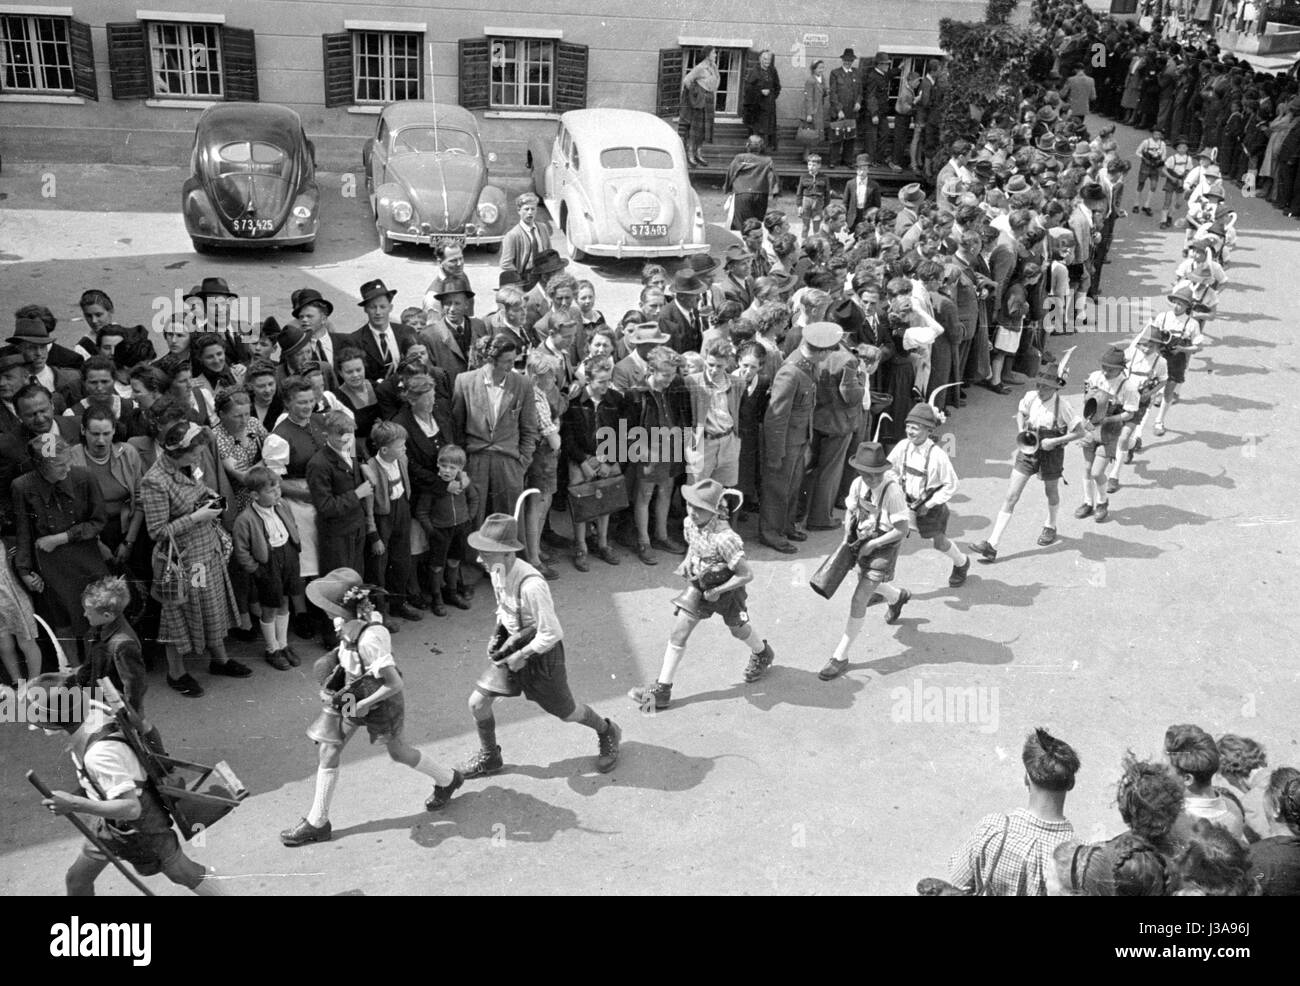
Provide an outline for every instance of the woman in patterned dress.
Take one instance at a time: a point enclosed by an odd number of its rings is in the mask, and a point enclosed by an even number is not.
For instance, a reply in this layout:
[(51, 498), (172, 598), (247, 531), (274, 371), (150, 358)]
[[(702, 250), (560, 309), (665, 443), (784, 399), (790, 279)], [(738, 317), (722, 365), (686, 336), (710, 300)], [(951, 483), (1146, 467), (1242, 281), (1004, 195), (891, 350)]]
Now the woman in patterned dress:
[(163, 602), (159, 637), (166, 645), (169, 686), (187, 696), (199, 697), (204, 691), (185, 669), (184, 658), (191, 653), (208, 651), (210, 674), (232, 677), (249, 677), (251, 669), (226, 655), (224, 641), (237, 619), (234, 592), (226, 569), (232, 542), (218, 521), (223, 513), (197, 467), (203, 448), (203, 430), (191, 422), (180, 421), (170, 424), (161, 436), (161, 453), (141, 482), (140, 493), (149, 534), (155, 543), (154, 560), (155, 581), (161, 575), (171, 542), (180, 553), (183, 570), (187, 575), (184, 602)]
[[(260, 461), (262, 448), (267, 436), (266, 430), (252, 413), (252, 395), (244, 389), (226, 389), (218, 392), (215, 401), (218, 423), (213, 429), (217, 457), (235, 493), (235, 514), (242, 513), (252, 502), (252, 492), (246, 485), (247, 472)], [(249, 604), (254, 595), (250, 578), (239, 565), (229, 565), (229, 570), (238, 608), (238, 627), (231, 630), (231, 637), (247, 643), (258, 637), (253, 618), (257, 609)]]

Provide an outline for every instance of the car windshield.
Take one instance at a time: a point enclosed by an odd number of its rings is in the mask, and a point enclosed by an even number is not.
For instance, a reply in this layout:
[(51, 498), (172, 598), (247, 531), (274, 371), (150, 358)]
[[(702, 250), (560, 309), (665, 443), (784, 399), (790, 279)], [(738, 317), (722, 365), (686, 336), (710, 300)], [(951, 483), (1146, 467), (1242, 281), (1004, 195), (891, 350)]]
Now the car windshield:
[(287, 171), (289, 160), (284, 150), (271, 144), (259, 142), (241, 142), (227, 143), (218, 149), (216, 156), (219, 174), (248, 173), (256, 173), (283, 176)]
[(477, 143), (474, 136), (464, 131), (440, 127), (405, 127), (394, 136), (393, 153), (415, 152), (420, 153), (446, 153), (451, 152), (477, 156)]
[(637, 167), (659, 169), (672, 169), (673, 159), (670, 153), (659, 148), (647, 147), (617, 147), (603, 150), (600, 157), (602, 167), (609, 169), (627, 169)]

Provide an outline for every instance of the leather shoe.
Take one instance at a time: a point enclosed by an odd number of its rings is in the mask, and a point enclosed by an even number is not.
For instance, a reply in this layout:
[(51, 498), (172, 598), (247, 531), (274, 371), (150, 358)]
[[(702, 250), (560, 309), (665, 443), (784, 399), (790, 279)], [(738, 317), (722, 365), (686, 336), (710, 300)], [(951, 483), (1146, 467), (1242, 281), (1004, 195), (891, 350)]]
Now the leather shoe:
[(819, 679), (823, 681), (830, 681), (840, 676), (846, 672), (848, 668), (848, 659), (838, 660), (831, 658), (818, 673)]
[(265, 662), (277, 670), (286, 671), (290, 669), (290, 665), (286, 657), (281, 650), (276, 650), (265, 653)]
[(909, 590), (905, 589), (901, 589), (899, 599), (894, 603), (889, 605), (886, 616), (885, 622), (891, 625), (897, 622), (903, 608), (911, 598), (911, 594)]
[(414, 622), (422, 622), (422, 615), (418, 610), (408, 604), (404, 604), (399, 607), (396, 607), (393, 611), (395, 615), (404, 620)]
[(961, 565), (954, 565), (948, 581), (949, 586), (954, 588), (962, 586), (966, 581), (971, 562), (970, 556), (967, 556), (965, 563)]
[(673, 554), (682, 555), (686, 554), (686, 545), (671, 538), (659, 538), (655, 537), (650, 541), (653, 548)]
[(447, 805), (454, 794), (464, 783), (464, 777), (459, 770), (453, 769), (453, 777), (450, 783), (445, 786), (435, 785), (433, 792), (425, 802), (426, 811), (438, 811)]
[(224, 676), (235, 678), (246, 678), (252, 675), (251, 669), (234, 659), (228, 659), (222, 663), (211, 661), (209, 665), (209, 673), (213, 675)]
[(333, 829), (328, 821), (319, 827), (311, 825), (304, 817), (297, 825), (280, 833), (281, 843), (287, 847), (297, 847), (309, 844), (330, 841)]
[(792, 554), (797, 552), (797, 547), (788, 541), (773, 542), (765, 538), (759, 537), (760, 543), (778, 552), (785, 554)]
[(204, 690), (190, 674), (184, 673), (178, 678), (174, 678), (169, 675), (166, 676), (167, 683), (172, 689), (187, 697), (200, 697), (204, 694)]
[(788, 540), (796, 542), (806, 542), (809, 536), (804, 532), (796, 529), (789, 530), (785, 535)]

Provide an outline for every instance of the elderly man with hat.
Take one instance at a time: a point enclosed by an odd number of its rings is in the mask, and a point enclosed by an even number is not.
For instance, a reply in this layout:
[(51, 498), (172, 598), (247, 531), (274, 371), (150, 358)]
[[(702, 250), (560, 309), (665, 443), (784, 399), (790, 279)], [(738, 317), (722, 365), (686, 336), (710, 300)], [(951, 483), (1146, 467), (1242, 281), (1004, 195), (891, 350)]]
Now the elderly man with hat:
[(854, 128), (848, 128), (850, 134), (849, 139), (844, 139), (845, 128), (831, 128), (832, 137), (828, 159), (829, 166), (840, 164), (847, 167), (852, 165), (852, 161), (855, 141), (852, 136), (856, 127), (856, 121), (862, 107), (862, 79), (860, 70), (856, 66), (857, 56), (852, 48), (846, 48), (841, 56), (841, 65), (830, 72), (828, 83), (828, 120), (832, 123), (846, 120), (854, 122)]
[(880, 187), (870, 176), (871, 159), (869, 154), (858, 154), (855, 160), (855, 177), (846, 182), (841, 198), (845, 211), (846, 228), (855, 232), (858, 224), (871, 209), (879, 209), (882, 203), (882, 192)]
[(81, 400), (84, 395), (80, 373), (76, 369), (54, 367), (47, 362), (54, 339), (43, 320), (32, 317), (16, 318), (14, 334), (6, 341), (15, 346), (26, 361), (28, 370), (26, 383), (39, 383), (53, 396), (57, 414), (61, 413)]
[(770, 400), (763, 424), (764, 457), (759, 532), (760, 543), (787, 555), (798, 550), (791, 541), (805, 541), (808, 535), (796, 529), (799, 512), (799, 497), (813, 437), (813, 414), (816, 401), (818, 369), (840, 345), (842, 330), (834, 322), (819, 322), (806, 326), (798, 349), (791, 353), (777, 371), (771, 385)]
[(435, 294), (440, 306), (440, 317), (436, 317), (418, 337), (428, 348), (432, 361), (447, 372), (453, 378), (468, 371), (470, 358), (475, 344), (489, 333), (484, 321), (471, 316), (474, 294), (467, 277), (462, 274), (447, 276), (442, 286)]
[(542, 257), (553, 252), (551, 227), (537, 218), (540, 201), (537, 195), (530, 191), (525, 191), (516, 198), (516, 207), (519, 219), (518, 223), (504, 234), (499, 261), (501, 271), (517, 271), (526, 288), (536, 285), (539, 275), (538, 264)]
[(658, 320), (659, 331), (669, 336), (668, 345), (679, 353), (699, 351), (706, 324), (700, 311), (702, 295), (706, 292), (706, 285), (688, 269), (675, 272), (669, 290), (672, 301), (661, 310)]
[(723, 193), (733, 197), (731, 229), (740, 231), (748, 218), (763, 220), (768, 210), (769, 197), (780, 194), (779, 180), (770, 157), (765, 154), (763, 138), (755, 133), (747, 139), (744, 151), (736, 155), (730, 163), (724, 180)]
[[(480, 529), (467, 537), (490, 576), (496, 601), (496, 627), (488, 643), (487, 666), (468, 698), (478, 735), (480, 748), (458, 771), (467, 780), (496, 773), (505, 765), (497, 739), (493, 705), (497, 698), (523, 696), (552, 716), (591, 728), (598, 736), (597, 770), (606, 774), (618, 763), (621, 731), (616, 723), (597, 714), (590, 706), (576, 701), (567, 681), (563, 632), (547, 582), (534, 567), (516, 556), (524, 547), (518, 536), (516, 518), (504, 513), (493, 513), (484, 520)], [(447, 802), (445, 798), (433, 800), (426, 806), (435, 811)]]
[(911, 527), (909, 508), (901, 484), (882, 445), (876, 442), (863, 442), (848, 464), (860, 474), (851, 485), (846, 500), (844, 541), (855, 549), (859, 574), (844, 632), (830, 659), (818, 674), (822, 681), (833, 680), (848, 671), (848, 651), (860, 633), (871, 597), (879, 595), (888, 603), (886, 623), (894, 624), (911, 596), (909, 590), (896, 588), (892, 583), (899, 550)]
[(346, 338), (351, 345), (361, 351), (365, 362), (367, 380), (377, 382), (395, 372), (401, 356), (415, 339), (415, 333), (409, 328), (391, 320), (392, 301), (397, 291), (388, 289), (382, 279), (374, 279), (363, 284), (360, 289), (361, 299), (357, 304), (364, 310), (367, 320), (365, 324)]
[[(807, 466), (803, 477), (801, 495), (805, 502), (805, 511), (801, 511), (808, 530), (833, 530), (837, 525), (832, 516), (850, 444), (862, 424), (864, 395), (867, 391), (866, 372), (856, 355), (842, 345), (835, 345), (816, 367), (812, 435)], [(821, 322), (804, 326), (803, 334), (813, 333), (815, 342), (842, 341), (844, 333), (837, 323)]]

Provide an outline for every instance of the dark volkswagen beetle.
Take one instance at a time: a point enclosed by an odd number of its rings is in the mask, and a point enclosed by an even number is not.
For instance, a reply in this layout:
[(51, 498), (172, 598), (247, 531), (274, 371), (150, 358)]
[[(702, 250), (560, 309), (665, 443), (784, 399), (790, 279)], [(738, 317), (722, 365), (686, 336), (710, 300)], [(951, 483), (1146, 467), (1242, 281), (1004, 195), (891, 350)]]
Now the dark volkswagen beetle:
[(319, 218), (319, 192), (315, 177), (314, 149), (295, 110), (273, 104), (234, 102), (217, 104), (205, 110), (197, 122), (191, 164), (192, 175), (183, 186), (183, 212), (187, 230), (198, 253), (213, 247), (297, 246), (308, 252), (314, 250)]

